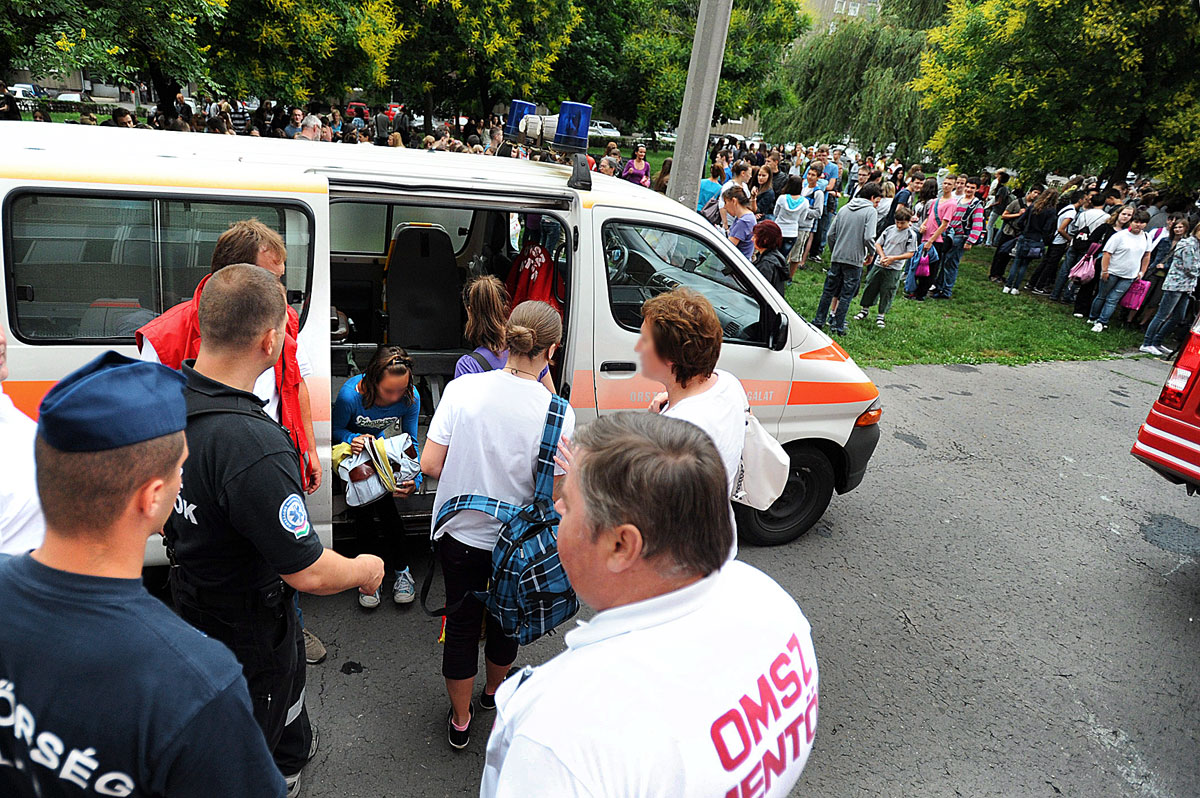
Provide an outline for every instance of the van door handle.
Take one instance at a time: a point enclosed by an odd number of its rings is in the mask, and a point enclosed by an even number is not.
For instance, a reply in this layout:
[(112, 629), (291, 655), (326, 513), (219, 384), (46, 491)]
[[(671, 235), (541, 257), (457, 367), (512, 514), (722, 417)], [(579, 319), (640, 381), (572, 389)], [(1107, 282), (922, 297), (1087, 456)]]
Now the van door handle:
[(606, 361), (601, 363), (600, 370), (603, 372), (635, 372), (637, 368), (636, 363), (628, 361)]

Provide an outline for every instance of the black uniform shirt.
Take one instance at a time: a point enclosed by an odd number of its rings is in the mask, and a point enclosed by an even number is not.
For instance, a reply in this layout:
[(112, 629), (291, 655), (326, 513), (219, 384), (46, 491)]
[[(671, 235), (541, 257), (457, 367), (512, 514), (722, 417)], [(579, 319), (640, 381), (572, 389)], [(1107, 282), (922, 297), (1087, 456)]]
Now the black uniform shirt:
[[(226, 386), (195, 372), (190, 361), (181, 368), (187, 380), (185, 391), (189, 415), (187, 430), (189, 454), (183, 468), (183, 485), (165, 531), (185, 580), (194, 587), (227, 592), (253, 591), (273, 584), (281, 574), (297, 573), (316, 562), (324, 548), (308, 520), (296, 451), (286, 430), (262, 412), (263, 402), (253, 394)], [(195, 416), (196, 410), (229, 409), (244, 413), (221, 412)]]

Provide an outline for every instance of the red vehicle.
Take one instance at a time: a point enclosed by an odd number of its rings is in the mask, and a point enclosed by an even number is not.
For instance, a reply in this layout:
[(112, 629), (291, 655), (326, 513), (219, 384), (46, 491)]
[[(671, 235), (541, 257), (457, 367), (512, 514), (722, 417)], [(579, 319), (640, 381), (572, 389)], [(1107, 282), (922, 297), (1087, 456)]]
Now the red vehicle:
[(356, 116), (363, 119), (367, 119), (369, 114), (369, 108), (365, 103), (357, 101), (348, 103), (346, 108), (345, 117), (350, 118)]
[(386, 113), (389, 120), (391, 122), (404, 106), (400, 103), (389, 103), (386, 109)]
[(1137, 458), (1173, 483), (1186, 485), (1189, 494), (1194, 494), (1200, 487), (1200, 391), (1196, 387), (1200, 374), (1200, 318), (1191, 329), (1186, 345), (1178, 356), (1158, 399), (1154, 403), (1146, 420), (1141, 426), (1131, 452)]

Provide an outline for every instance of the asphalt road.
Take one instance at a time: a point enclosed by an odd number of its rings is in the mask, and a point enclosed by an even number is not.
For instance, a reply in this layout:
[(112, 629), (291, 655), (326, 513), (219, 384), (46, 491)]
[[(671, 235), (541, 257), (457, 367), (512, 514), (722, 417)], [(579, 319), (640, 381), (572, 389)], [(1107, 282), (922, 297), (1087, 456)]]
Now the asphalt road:
[[(821, 712), (815, 747), (795, 796), (1200, 796), (1200, 565), (1200, 530), (1193, 526), (1200, 504), (1128, 455), (1132, 440), (1167, 372), (1165, 363), (1141, 359), (1025, 366), (912, 366), (870, 373), (884, 396), (883, 437), (862, 487), (834, 500), (823, 521), (801, 540), (780, 549), (742, 549), (741, 558), (767, 571), (794, 594), (812, 623), (821, 672)], [(476, 793), (488, 726), (482, 722), (466, 752), (451, 752), (443, 738), (447, 703), (439, 673), (438, 623), (414, 607), (399, 609), (388, 603), (370, 615), (344, 596), (303, 599), (307, 624), (329, 645), (329, 660), (309, 669), (309, 709), (322, 734), (321, 750), (306, 772), (305, 797), (462, 796)], [(521, 661), (542, 662), (562, 644), (554, 637), (522, 651)]]

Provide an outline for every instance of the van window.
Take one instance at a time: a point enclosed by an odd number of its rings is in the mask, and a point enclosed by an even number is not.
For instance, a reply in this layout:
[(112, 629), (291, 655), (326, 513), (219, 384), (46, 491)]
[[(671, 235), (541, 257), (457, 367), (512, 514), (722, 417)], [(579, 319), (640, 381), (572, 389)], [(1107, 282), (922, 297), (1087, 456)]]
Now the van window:
[(722, 324), (725, 342), (765, 344), (762, 321), (764, 310), (763, 303), (735, 267), (716, 250), (700, 239), (684, 232), (637, 223), (613, 221), (605, 224), (601, 235), (612, 311), (617, 323), (636, 332), (642, 323), (641, 306), (647, 299), (680, 286), (690, 288), (705, 296), (713, 305)]
[(163, 310), (191, 298), (200, 280), (211, 271), (212, 253), (218, 239), (234, 222), (250, 218), (256, 218), (282, 235), (288, 253), (285, 271), (285, 285), (288, 291), (305, 291), (311, 243), (307, 218), (299, 209), (261, 204), (213, 202), (186, 200), (160, 200), (159, 204), (162, 263)]
[(401, 223), (414, 223), (438, 224), (448, 232), (455, 255), (461, 254), (469, 237), (475, 212), (470, 209), (349, 201), (341, 201), (330, 204), (331, 251), (337, 253), (382, 255), (386, 253), (393, 233)]
[[(26, 340), (50, 342), (83, 339), (132, 339), (136, 329), (179, 301), (190, 299), (199, 280), (210, 271), (211, 253), (218, 237), (232, 221), (254, 217), (282, 232), (288, 249), (286, 288), (304, 293), (307, 288), (311, 257), (312, 224), (306, 214), (292, 206), (266, 204), (106, 196), (20, 193), (6, 203), (4, 220), (12, 246), (5, 251), (5, 265), (10, 287), (10, 320), (15, 334)], [(303, 300), (294, 306), (303, 313)]]

